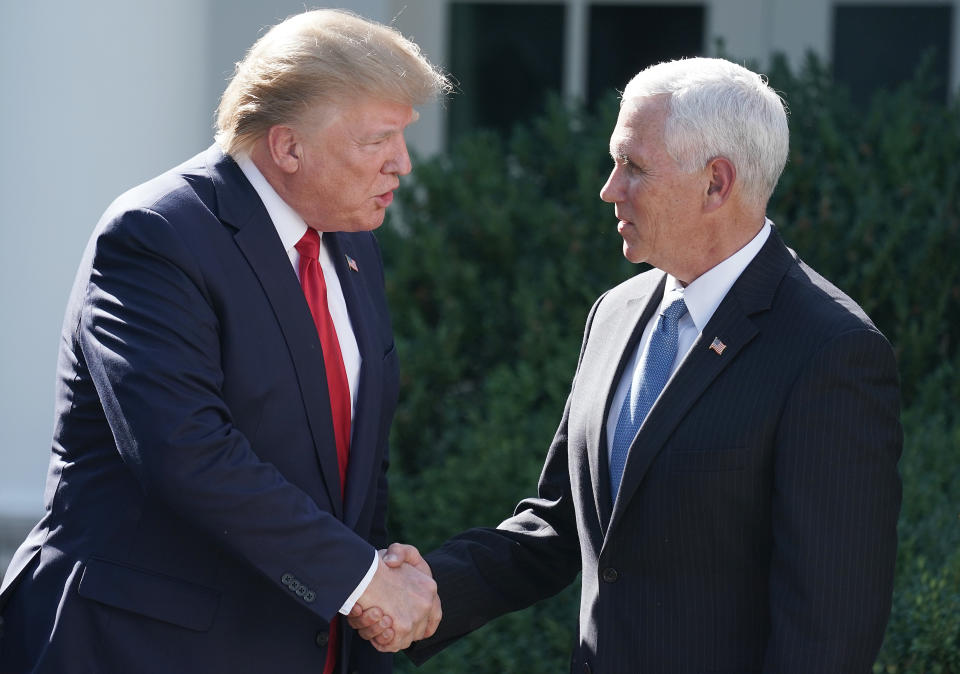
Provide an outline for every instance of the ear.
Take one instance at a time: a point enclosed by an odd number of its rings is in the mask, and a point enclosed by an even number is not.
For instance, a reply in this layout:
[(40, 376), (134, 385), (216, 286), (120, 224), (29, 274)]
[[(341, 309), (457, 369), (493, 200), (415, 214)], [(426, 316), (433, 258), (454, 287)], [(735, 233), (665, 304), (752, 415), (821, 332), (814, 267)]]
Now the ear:
[(728, 199), (732, 193), (733, 187), (736, 180), (736, 169), (732, 162), (724, 157), (715, 157), (708, 162), (706, 170), (710, 180), (704, 199), (704, 207), (706, 212), (714, 211), (722, 206)]
[(302, 155), (302, 151), (298, 141), (297, 135), (292, 127), (284, 125), (274, 125), (268, 130), (266, 138), (268, 151), (274, 164), (285, 174), (292, 174), (299, 170)]

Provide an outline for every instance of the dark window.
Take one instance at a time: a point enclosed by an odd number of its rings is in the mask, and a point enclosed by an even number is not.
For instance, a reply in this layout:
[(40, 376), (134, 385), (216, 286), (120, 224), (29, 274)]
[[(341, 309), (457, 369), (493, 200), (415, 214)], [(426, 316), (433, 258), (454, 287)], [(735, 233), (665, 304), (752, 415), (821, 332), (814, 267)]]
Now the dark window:
[(451, 7), (450, 53), (450, 71), (459, 83), (460, 92), (454, 95), (449, 104), (449, 136), (453, 138), (473, 128), (484, 127), (507, 131), (516, 123), (540, 112), (548, 92), (560, 92), (562, 87), (564, 26), (565, 8), (563, 4), (517, 4), (453, 3)]
[(946, 100), (947, 94), (950, 51), (950, 35), (953, 23), (951, 5), (876, 6), (854, 5), (838, 5), (835, 9), (833, 41), (834, 73), (837, 80), (847, 85), (855, 102), (866, 103), (875, 92), (882, 88), (891, 88), (912, 78), (925, 56), (932, 57), (930, 73), (934, 78), (936, 87), (933, 93), (941, 100)]
[(629, 79), (645, 67), (665, 60), (702, 55), (704, 48), (704, 31), (705, 11), (703, 6), (692, 5), (682, 6), (630, 6), (597, 4), (589, 8), (589, 30), (588, 101), (592, 102), (615, 91), (622, 91)]

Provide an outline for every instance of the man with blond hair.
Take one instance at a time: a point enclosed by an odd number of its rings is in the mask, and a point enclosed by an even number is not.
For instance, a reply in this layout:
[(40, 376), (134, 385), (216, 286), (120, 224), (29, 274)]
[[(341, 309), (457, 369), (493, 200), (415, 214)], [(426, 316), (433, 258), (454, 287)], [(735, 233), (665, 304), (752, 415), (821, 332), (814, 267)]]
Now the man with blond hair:
[(0, 672), (246, 673), (390, 672), (392, 661), (355, 635), (337, 616), (375, 605), (400, 643), (431, 635), (441, 615), (433, 580), (411, 567), (385, 567), (376, 550), (386, 544), (387, 438), (397, 398), (398, 368), (384, 292), (382, 264), (374, 235), (410, 162), (403, 133), (416, 116), (413, 107), (450, 88), (446, 79), (398, 31), (345, 12), (324, 9), (294, 16), (271, 29), (248, 51), (222, 97), (215, 146), (122, 196), (109, 207), (89, 240), (67, 308), (58, 366), (57, 411), (44, 516), (14, 556), (0, 591)]
[[(572, 672), (603, 674), (833, 674), (870, 672), (889, 617), (900, 493), (897, 463), (902, 446), (897, 369), (892, 348), (857, 305), (787, 249), (764, 210), (787, 159), (788, 129), (783, 102), (759, 75), (724, 60), (699, 58), (660, 64), (638, 74), (626, 87), (610, 146), (613, 169), (599, 196), (613, 206), (626, 259), (655, 267), (606, 292), (590, 311), (580, 357), (562, 420), (546, 459), (536, 497), (527, 499), (498, 528), (468, 530), (426, 556), (443, 601), (443, 619), (436, 635), (407, 651), (418, 663), (486, 621), (555, 593), (582, 574), (578, 631), (571, 658)], [(357, 617), (354, 624), (381, 648), (402, 647), (370, 626)], [(413, 547), (390, 546), (397, 559), (422, 564)]]

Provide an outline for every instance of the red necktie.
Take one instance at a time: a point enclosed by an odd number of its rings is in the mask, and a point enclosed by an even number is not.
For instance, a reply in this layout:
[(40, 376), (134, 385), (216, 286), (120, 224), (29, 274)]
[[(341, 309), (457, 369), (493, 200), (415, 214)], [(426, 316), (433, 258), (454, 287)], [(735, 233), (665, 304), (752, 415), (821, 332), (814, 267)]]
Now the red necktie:
[(351, 422), (351, 403), (349, 387), (336, 330), (328, 308), (326, 283), (319, 262), (320, 237), (315, 229), (308, 228), (307, 232), (296, 245), (300, 258), (299, 267), (301, 284), (317, 328), (322, 348), (331, 408), (339, 468), (341, 496), (344, 490), (349, 451)]
[[(320, 237), (315, 229), (308, 228), (306, 233), (295, 246), (300, 255), (299, 267), (300, 281), (319, 335), (324, 358), (338, 461), (341, 495), (344, 493), (349, 451), (351, 423), (351, 403), (349, 387), (336, 330), (328, 307), (326, 286), (319, 262)], [(336, 662), (339, 643), (339, 621), (336, 616), (330, 624), (327, 658), (323, 674), (332, 674)]]

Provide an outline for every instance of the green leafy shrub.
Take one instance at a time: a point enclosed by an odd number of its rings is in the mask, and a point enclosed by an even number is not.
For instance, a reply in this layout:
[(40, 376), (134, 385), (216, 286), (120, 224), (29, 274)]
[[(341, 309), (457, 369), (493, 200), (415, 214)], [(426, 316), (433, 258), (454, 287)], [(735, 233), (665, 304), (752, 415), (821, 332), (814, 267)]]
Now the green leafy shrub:
[(788, 165), (770, 204), (769, 215), (781, 225), (785, 238), (810, 264), (858, 301), (893, 344), (899, 357), (905, 399), (909, 405), (922, 378), (960, 353), (960, 267), (956, 260), (960, 242), (960, 108), (930, 102), (927, 79), (922, 75), (893, 93), (880, 92), (866, 111), (854, 108), (844, 90), (833, 83), (817, 60), (811, 57), (799, 75), (794, 77), (782, 59), (776, 59), (770, 73), (770, 84), (784, 93), (791, 112), (791, 150)]
[(960, 671), (960, 468), (960, 429), (955, 408), (957, 399), (949, 391), (956, 386), (958, 367), (948, 363), (928, 377), (919, 389), (917, 402), (904, 413), (905, 441), (904, 455), (900, 465), (904, 488), (904, 501), (898, 529), (900, 539), (892, 616), (884, 644), (874, 669), (879, 674), (955, 674)]
[[(598, 293), (634, 271), (622, 258), (612, 210), (597, 197), (610, 159), (605, 149), (617, 108), (611, 100), (599, 116), (567, 112), (555, 101), (546, 115), (506, 139), (482, 132), (461, 141), (449, 155), (418, 164), (413, 186), (401, 193), (402, 216), (381, 232), (401, 367), (401, 403), (393, 430), (391, 478), (393, 534), (428, 550), (459, 530), (478, 525), (494, 526), (509, 515), (515, 503), (533, 491), (566, 398), (587, 312)], [(422, 672), (463, 672), (465, 662), (475, 662), (476, 671), (552, 673), (565, 669), (577, 614), (578, 592), (574, 586), (555, 599), (496, 622), (434, 658)]]
[[(612, 208), (597, 196), (611, 165), (606, 146), (617, 115), (613, 98), (591, 113), (552, 102), (544, 115), (517, 129), (508, 139), (482, 131), (462, 139), (448, 154), (419, 162), (400, 198), (400, 209), (380, 232), (401, 367), (401, 400), (392, 434), (391, 523), (393, 537), (429, 550), (465, 527), (497, 525), (521, 498), (532, 494), (568, 391), (589, 306), (601, 292), (639, 270), (622, 259)], [(896, 92), (879, 96), (868, 110), (857, 110), (814, 58), (796, 75), (779, 59), (770, 68), (770, 82), (789, 101), (792, 149), (789, 163), (769, 209), (784, 238), (802, 257), (861, 303), (895, 346), (901, 367), (905, 400), (904, 502), (893, 614), (876, 672), (939, 672), (959, 674), (960, 604), (960, 426), (952, 409), (960, 398), (960, 267), (954, 259), (960, 250), (960, 110), (926, 102), (922, 78)], [(417, 672), (565, 672), (577, 618), (578, 590), (573, 586), (551, 600), (496, 621), (444, 651)], [(396, 659), (399, 672), (415, 670), (403, 656)]]

